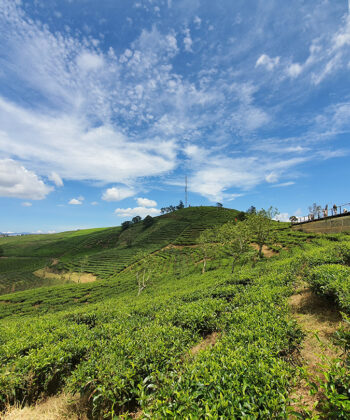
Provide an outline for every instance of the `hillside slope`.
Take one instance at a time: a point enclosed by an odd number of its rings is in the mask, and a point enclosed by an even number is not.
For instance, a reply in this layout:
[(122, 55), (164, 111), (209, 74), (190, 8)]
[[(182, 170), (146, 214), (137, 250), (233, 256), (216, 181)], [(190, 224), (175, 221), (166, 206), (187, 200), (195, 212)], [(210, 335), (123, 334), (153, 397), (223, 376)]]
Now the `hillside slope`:
[[(75, 418), (103, 419), (127, 419), (262, 418), (276, 419), (299, 418), (327, 418), (348, 419), (350, 414), (348, 356), (345, 350), (340, 359), (331, 360), (325, 373), (315, 385), (310, 377), (305, 377), (305, 369), (298, 357), (303, 341), (304, 333), (290, 311), (287, 301), (302, 280), (317, 292), (328, 296), (327, 304), (337, 310), (337, 304), (348, 314), (350, 306), (350, 237), (346, 235), (311, 235), (292, 231), (284, 225), (276, 223), (275, 239), (268, 245), (280, 251), (270, 258), (249, 258), (244, 265), (236, 264), (231, 272), (232, 259), (220, 244), (212, 244), (208, 255), (207, 272), (202, 273), (202, 247), (178, 245), (163, 246), (154, 252), (148, 252), (114, 276), (86, 284), (71, 284), (33, 289), (0, 296), (0, 411), (15, 403), (33, 405), (54, 395), (72, 395), (81, 402), (82, 412)], [(315, 401), (319, 406), (309, 409), (296, 399), (301, 381), (307, 382), (306, 390), (320, 387)], [(350, 339), (345, 321), (339, 334), (345, 349), (350, 347)], [(135, 225), (135, 237), (139, 238), (147, 232)], [(171, 221), (176, 217), (163, 216), (159, 224)], [(82, 257), (80, 252), (68, 258)]]
[(31, 235), (19, 237), (0, 238), (0, 294), (51, 285), (69, 283), (69, 276), (39, 277), (33, 273), (40, 269), (47, 267), (59, 274), (61, 272), (91, 273), (99, 279), (112, 280), (117, 277), (118, 273), (145, 256), (170, 244), (185, 245), (193, 244), (202, 230), (215, 226), (234, 219), (238, 214), (237, 210), (209, 207), (192, 207), (154, 218), (154, 224), (146, 229), (141, 221), (124, 231), (119, 227), (92, 229), (46, 235)]

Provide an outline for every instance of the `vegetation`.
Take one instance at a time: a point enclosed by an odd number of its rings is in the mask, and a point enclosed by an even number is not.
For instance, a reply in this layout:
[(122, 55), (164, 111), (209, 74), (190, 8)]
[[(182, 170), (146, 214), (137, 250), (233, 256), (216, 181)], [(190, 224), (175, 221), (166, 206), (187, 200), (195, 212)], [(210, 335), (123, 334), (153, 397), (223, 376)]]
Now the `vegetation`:
[[(349, 287), (350, 237), (346, 235), (315, 235), (291, 230), (288, 224), (274, 222), (260, 212), (252, 213), (245, 222), (238, 220), (239, 212), (221, 208), (198, 207), (183, 209), (154, 218), (150, 226), (138, 222), (124, 230), (120, 228), (100, 229), (52, 235), (0, 239), (0, 246), (8, 258), (0, 259), (1, 273), (8, 276), (12, 273), (31, 273), (39, 267), (47, 267), (53, 271), (82, 270), (96, 274), (98, 278), (94, 283), (51, 285), (0, 295), (0, 411), (9, 403), (31, 404), (43, 397), (64, 391), (79, 395), (88, 403), (90, 418), (176, 418), (289, 418), (296, 414), (291, 395), (299, 376), (299, 369), (294, 357), (303, 340), (303, 333), (289, 312), (288, 301), (296, 282), (302, 279), (339, 304), (344, 312), (349, 314), (350, 302)], [(319, 415), (324, 418), (349, 418), (349, 331), (345, 320), (335, 339), (344, 353), (326, 373), (324, 381), (313, 386), (323, 395)], [(262, 243), (276, 254), (271, 258), (252, 258), (255, 252), (250, 243)], [(133, 240), (129, 248), (126, 243), (126, 236), (131, 231)]]

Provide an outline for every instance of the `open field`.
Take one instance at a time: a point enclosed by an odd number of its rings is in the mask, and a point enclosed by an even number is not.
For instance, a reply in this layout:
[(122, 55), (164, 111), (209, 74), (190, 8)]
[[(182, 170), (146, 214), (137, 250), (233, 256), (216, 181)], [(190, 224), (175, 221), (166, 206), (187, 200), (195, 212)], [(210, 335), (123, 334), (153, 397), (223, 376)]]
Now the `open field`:
[[(292, 231), (287, 224), (275, 223), (273, 240), (266, 244), (266, 258), (250, 259), (243, 265), (237, 263), (231, 274), (231, 258), (226, 247), (214, 242), (209, 251), (206, 273), (202, 273), (203, 257), (201, 246), (195, 245), (200, 232), (209, 227), (217, 226), (236, 217), (237, 212), (205, 207), (186, 209), (161, 217), (147, 230), (138, 223), (131, 228), (132, 243), (126, 244), (127, 229), (123, 233), (119, 227), (36, 237), (12, 238), (0, 242), (7, 263), (2, 268), (4, 275), (48, 268), (59, 273), (90, 273), (98, 277), (91, 283), (71, 283), (39, 287), (32, 286), (27, 278), (28, 290), (0, 295), (0, 409), (16, 403), (34, 406), (42, 400), (53, 396), (70, 395), (82, 402), (87, 418), (217, 418), (317, 418), (349, 418), (349, 333), (345, 316), (350, 312), (349, 281), (350, 236), (306, 234)], [(336, 346), (325, 372), (314, 384), (306, 373), (307, 347), (312, 341), (312, 327), (317, 321), (302, 315), (302, 298), (314, 293), (321, 295), (323, 313), (328, 306), (338, 319), (327, 336), (327, 345)], [(337, 306), (345, 313), (343, 323)], [(318, 359), (311, 368), (318, 370)], [(317, 397), (307, 398), (314, 390)]]

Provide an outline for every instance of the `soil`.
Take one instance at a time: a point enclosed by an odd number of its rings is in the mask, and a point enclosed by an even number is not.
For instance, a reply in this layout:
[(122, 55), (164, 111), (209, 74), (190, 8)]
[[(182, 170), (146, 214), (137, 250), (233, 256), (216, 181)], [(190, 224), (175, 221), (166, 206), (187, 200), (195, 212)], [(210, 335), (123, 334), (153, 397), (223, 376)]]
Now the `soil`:
[(56, 273), (49, 269), (49, 268), (45, 268), (43, 269), (39, 269), (32, 273), (37, 276), (37, 277), (49, 279), (56, 279), (64, 281), (71, 281), (77, 283), (88, 283), (93, 282), (97, 280), (97, 277), (90, 273), (64, 272), (66, 273)]
[[(329, 360), (339, 357), (341, 352), (332, 344), (332, 338), (341, 321), (341, 316), (334, 303), (323, 297), (315, 295), (310, 288), (303, 286), (298, 292), (290, 297), (289, 302), (293, 318), (298, 322), (304, 332), (305, 336), (300, 353), (300, 362), (306, 369), (308, 377), (317, 384), (324, 378), (320, 370), (320, 365), (327, 365)], [(292, 404), (294, 411), (303, 412), (305, 407), (310, 412), (317, 415), (317, 405), (322, 396), (320, 393), (314, 395), (310, 395), (310, 389), (303, 378), (295, 388), (290, 397), (296, 401)]]
[[(269, 248), (265, 245), (263, 245), (262, 252), (264, 256), (268, 258), (278, 255), (278, 252), (276, 252)], [(258, 251), (259, 249), (259, 245), (255, 243), (253, 243), (249, 244), (255, 249)]]
[(213, 347), (216, 343), (219, 337), (219, 335), (217, 332), (213, 332), (205, 337), (202, 341), (195, 346), (191, 348), (190, 353), (193, 357), (194, 356), (199, 352), (209, 347)]
[(61, 394), (61, 395), (50, 397), (44, 400), (40, 401), (34, 406), (24, 406), (26, 407), (14, 406), (8, 407), (7, 411), (0, 415), (0, 420), (86, 420), (88, 419), (86, 415), (87, 409), (79, 398), (80, 397), (75, 397), (65, 394)]

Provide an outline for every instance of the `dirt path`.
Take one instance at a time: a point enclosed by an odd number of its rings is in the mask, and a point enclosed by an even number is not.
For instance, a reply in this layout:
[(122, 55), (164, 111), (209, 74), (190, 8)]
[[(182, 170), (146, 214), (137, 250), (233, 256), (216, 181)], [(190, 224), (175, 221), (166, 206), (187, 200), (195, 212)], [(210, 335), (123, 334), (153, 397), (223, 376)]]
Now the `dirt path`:
[(216, 343), (219, 337), (218, 332), (213, 332), (205, 337), (202, 341), (195, 346), (191, 348), (190, 352), (191, 356), (195, 356), (199, 352), (209, 347), (213, 347)]
[(36, 405), (23, 407), (15, 406), (9, 407), (7, 412), (0, 415), (0, 420), (87, 420), (88, 418), (86, 414), (86, 407), (80, 402), (79, 398), (64, 394), (50, 397), (43, 401), (39, 401)]
[[(322, 297), (315, 295), (305, 284), (299, 291), (290, 297), (289, 302), (291, 309), (293, 318), (297, 320), (303, 331), (305, 336), (300, 353), (300, 362), (306, 369), (308, 377), (315, 383), (319, 383), (323, 376), (318, 367), (326, 363), (324, 359), (334, 359), (340, 355), (339, 350), (332, 343), (332, 336), (338, 328), (341, 321), (341, 315), (332, 302)], [(295, 411), (302, 412), (304, 407), (313, 414), (317, 414), (317, 404), (322, 396), (321, 394), (310, 395), (310, 389), (306, 382), (303, 378), (292, 393), (290, 397), (296, 401), (292, 404)]]
[(42, 269), (36, 270), (33, 274), (41, 278), (51, 279), (55, 279), (64, 281), (68, 281), (78, 283), (88, 283), (96, 281), (97, 277), (90, 273), (86, 273), (84, 272), (80, 273), (76, 272), (66, 272), (58, 274), (54, 272), (47, 267)]
[[(278, 255), (278, 252), (275, 251), (269, 248), (268, 246), (264, 245), (263, 244), (262, 251), (263, 255), (268, 258)], [(250, 245), (256, 250), (258, 251), (259, 249), (259, 245), (255, 243), (251, 243)]]

